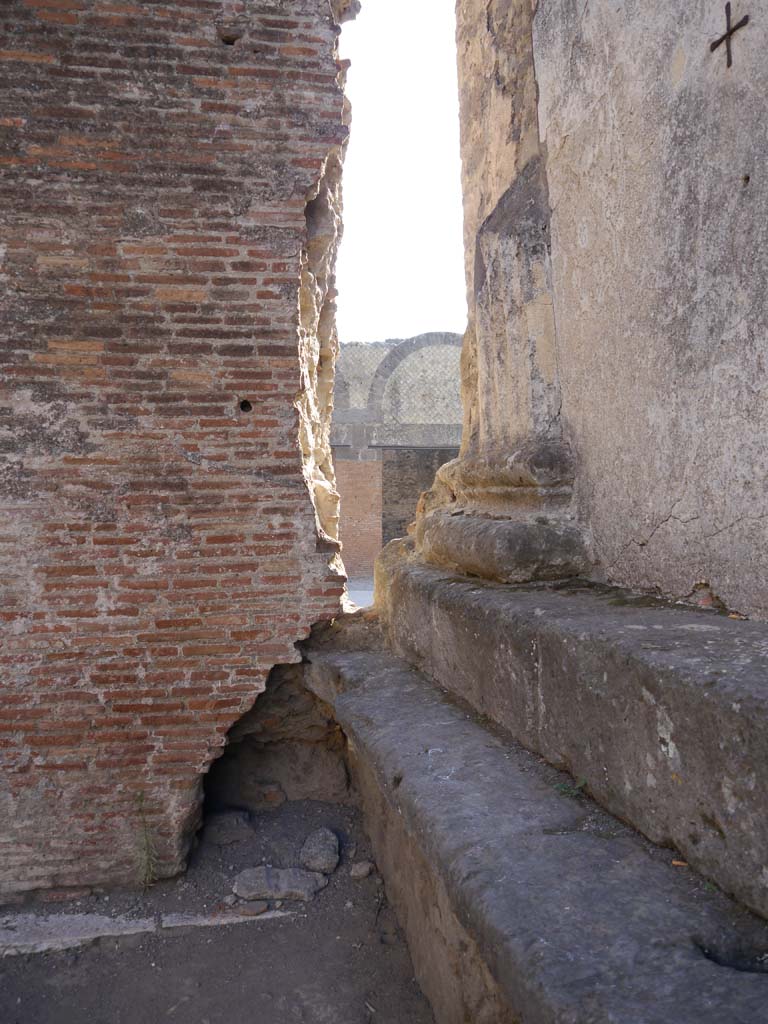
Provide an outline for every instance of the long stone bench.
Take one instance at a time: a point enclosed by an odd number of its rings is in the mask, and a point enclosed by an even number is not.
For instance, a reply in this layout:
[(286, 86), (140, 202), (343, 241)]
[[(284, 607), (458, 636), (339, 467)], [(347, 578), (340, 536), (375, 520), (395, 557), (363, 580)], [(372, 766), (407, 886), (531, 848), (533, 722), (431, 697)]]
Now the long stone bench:
[(404, 543), (392, 542), (377, 564), (377, 602), (392, 649), (546, 760), (571, 772), (600, 804), (659, 844), (675, 847), (698, 870), (762, 915), (768, 912), (768, 625), (662, 604), (614, 590), (588, 586), (506, 586), (449, 574), (408, 561)]
[(417, 976), (441, 1024), (756, 1024), (768, 1019), (768, 926), (684, 866), (674, 866), (671, 851), (660, 849), (594, 805), (569, 778), (485, 725), (401, 660), (383, 652), (342, 650), (337, 640), (307, 648), (307, 684), (331, 706), (348, 739), (353, 779), (359, 790), (377, 861), (410, 946)]

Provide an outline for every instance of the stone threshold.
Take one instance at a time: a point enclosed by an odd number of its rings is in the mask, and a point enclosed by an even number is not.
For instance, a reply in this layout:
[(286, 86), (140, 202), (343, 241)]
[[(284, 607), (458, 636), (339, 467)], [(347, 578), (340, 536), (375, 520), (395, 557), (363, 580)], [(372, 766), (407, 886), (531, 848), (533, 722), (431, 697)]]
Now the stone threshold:
[(122, 915), (114, 917), (95, 914), (68, 914), (0, 913), (0, 957), (35, 954), (67, 950), (86, 946), (103, 939), (164, 933), (191, 928), (212, 928), (271, 920), (278, 918), (297, 916), (292, 912), (273, 910), (254, 916), (231, 911), (206, 914), (180, 913), (169, 913), (150, 918), (132, 918)]
[(392, 542), (377, 563), (377, 606), (393, 650), (549, 763), (568, 770), (597, 802), (658, 844), (674, 847), (692, 866), (764, 917), (768, 912), (768, 624), (736, 620), (712, 611), (697, 611), (591, 584), (508, 586), (450, 574), (409, 560), (400, 542)]
[(348, 738), (351, 768), (361, 797), (379, 868), (408, 939), (418, 980), (431, 1002), (438, 1024), (634, 1024), (752, 1024), (763, 1019), (768, 1001), (768, 925), (718, 891), (685, 866), (595, 805), (574, 782), (478, 719), (402, 661), (385, 652), (339, 650), (336, 644), (308, 646), (307, 685), (332, 707)]

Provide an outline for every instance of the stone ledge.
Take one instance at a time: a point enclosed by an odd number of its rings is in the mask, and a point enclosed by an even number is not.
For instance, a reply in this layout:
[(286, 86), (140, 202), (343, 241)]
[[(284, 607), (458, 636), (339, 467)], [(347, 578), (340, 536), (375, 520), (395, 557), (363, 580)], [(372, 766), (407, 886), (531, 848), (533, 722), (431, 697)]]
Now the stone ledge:
[(392, 543), (377, 563), (377, 599), (393, 648), (425, 673), (505, 729), (524, 746), (583, 780), (595, 800), (660, 844), (675, 846), (693, 866), (766, 917), (768, 910), (768, 626), (709, 613), (680, 609), (597, 588), (509, 587), (452, 575), (406, 561), (403, 544)]
[(763, 1018), (768, 998), (768, 977), (760, 971), (761, 958), (768, 949), (768, 926), (719, 893), (709, 893), (694, 872), (671, 865), (672, 855), (655, 847), (581, 796), (573, 799), (558, 792), (558, 773), (515, 744), (491, 733), (396, 657), (374, 652), (331, 652), (309, 648), (308, 683), (321, 699), (330, 701), (347, 736), (377, 859), (410, 945), (418, 978), (432, 1002), (438, 1024), (630, 1024), (753, 1024)]

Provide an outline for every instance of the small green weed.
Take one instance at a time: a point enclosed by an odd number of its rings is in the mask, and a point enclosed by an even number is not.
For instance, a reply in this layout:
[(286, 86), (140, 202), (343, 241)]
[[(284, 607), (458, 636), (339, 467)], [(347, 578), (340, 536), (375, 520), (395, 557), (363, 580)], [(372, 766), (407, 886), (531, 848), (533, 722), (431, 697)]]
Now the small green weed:
[(587, 783), (585, 779), (580, 779), (575, 783), (565, 782), (555, 783), (554, 788), (557, 792), (566, 797), (575, 798), (582, 796)]

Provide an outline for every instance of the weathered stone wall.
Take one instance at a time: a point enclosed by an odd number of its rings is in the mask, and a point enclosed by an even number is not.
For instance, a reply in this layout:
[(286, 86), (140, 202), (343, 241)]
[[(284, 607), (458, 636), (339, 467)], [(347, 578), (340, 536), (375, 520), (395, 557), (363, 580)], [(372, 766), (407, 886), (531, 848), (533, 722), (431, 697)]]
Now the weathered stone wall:
[[(723, 3), (611, 4), (605, 0), (577, 6), (562, 0), (462, 0), (457, 4), (467, 273), (471, 317), (463, 354), (464, 430), (461, 461), (441, 471), (424, 513), (434, 513), (419, 537), (420, 550), (439, 561), (470, 567), (462, 556), (483, 524), (441, 520), (439, 510), (450, 506), (483, 516), (516, 518), (527, 503), (550, 517), (556, 506), (541, 468), (554, 453), (567, 472), (558, 474), (559, 535), (576, 523), (590, 554), (560, 563), (620, 583), (683, 598), (705, 583), (726, 606), (753, 616), (768, 617), (768, 523), (764, 483), (768, 466), (766, 402), (768, 310), (764, 285), (768, 271), (768, 188), (760, 172), (768, 145), (766, 114), (766, 20), (746, 2), (732, 4), (732, 24), (751, 16), (731, 39), (732, 67), (724, 45), (710, 49), (726, 28)], [(493, 578), (512, 579), (512, 568), (497, 564), (498, 543), (481, 542), (471, 569)], [(495, 527), (495, 537), (511, 539), (511, 528)]]
[(749, 24), (733, 35), (731, 68), (723, 44), (712, 53), (709, 45), (725, 31), (724, 4), (700, 0), (646, 5), (591, 2), (584, 11), (559, 0), (541, 2), (535, 22), (535, 66), (540, 93), (539, 118), (546, 151), (552, 218), (552, 245), (563, 421), (581, 463), (576, 483), (579, 506), (591, 527), (598, 564), (612, 580), (683, 596), (705, 580), (728, 607), (768, 618), (768, 401), (768, 184), (764, 172), (768, 143), (766, 110), (768, 25), (762, 5), (733, 0), (733, 23), (750, 14)]
[(460, 570), (506, 582), (552, 578), (588, 571), (589, 560), (573, 504), (574, 458), (563, 435), (552, 284), (550, 223), (545, 153), (540, 144), (537, 122), (537, 94), (532, 51), (532, 6), (529, 0), (469, 0), (456, 4), (469, 321), (462, 352), (463, 431), (460, 458), (441, 467), (431, 488), (419, 503), (415, 538), (420, 557), (454, 571)]
[(336, 610), (342, 588), (336, 560), (334, 482), (329, 460), (330, 379), (336, 344), (333, 326), (333, 260), (338, 232), (338, 170), (346, 132), (336, 44), (338, 29), (327, 0), (102, 4), (95, 0), (6, 0), (0, 11), (0, 187), (3, 393), (0, 405), (0, 571), (3, 625), (0, 781), (0, 887), (6, 892), (72, 884), (114, 882), (179, 870), (197, 820), (201, 775), (220, 749), (229, 726), (254, 702), (272, 665), (297, 660), (294, 643)]
[(557, 389), (548, 259), (548, 221), (545, 177), (537, 127), (536, 87), (531, 42), (532, 0), (461, 0), (457, 4), (457, 24), (465, 249), (469, 318), (463, 356), (465, 418), (462, 445), (466, 455), (498, 453), (535, 429), (556, 434)]

